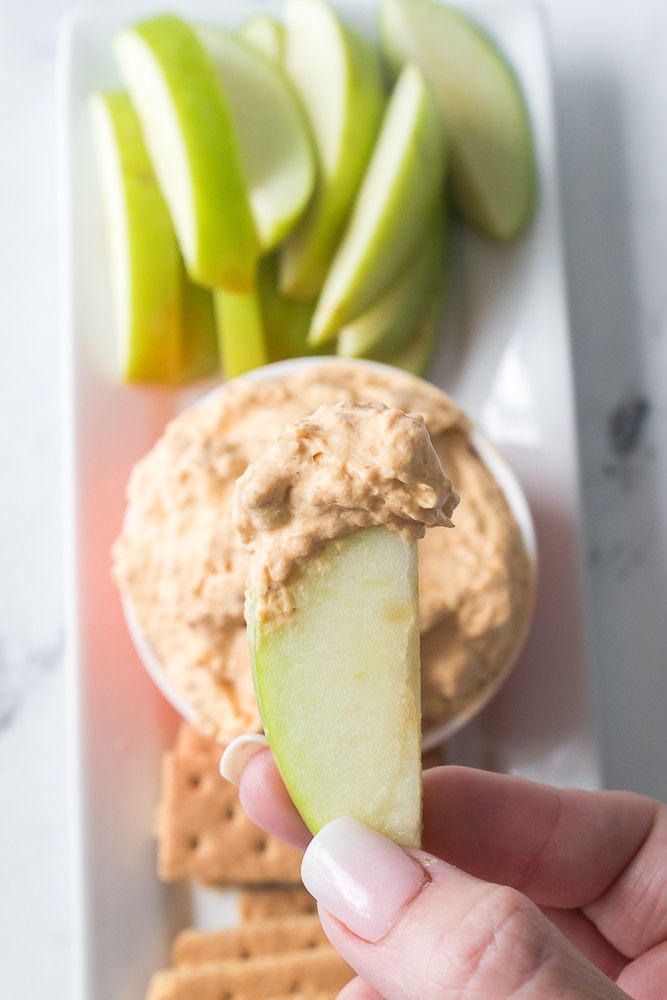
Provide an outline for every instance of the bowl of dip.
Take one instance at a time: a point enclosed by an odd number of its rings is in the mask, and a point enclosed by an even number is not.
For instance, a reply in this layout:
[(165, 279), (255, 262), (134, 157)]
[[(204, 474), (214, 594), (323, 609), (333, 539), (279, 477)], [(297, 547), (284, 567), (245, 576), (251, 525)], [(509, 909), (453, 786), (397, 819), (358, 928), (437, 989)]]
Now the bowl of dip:
[(132, 469), (127, 492), (127, 510), (121, 532), (113, 548), (113, 573), (120, 590), (128, 627), (142, 663), (167, 699), (195, 728), (225, 744), (239, 734), (262, 730), (252, 680), (243, 609), (247, 568), (245, 555), (230, 516), (236, 480), (273, 442), (286, 425), (314, 411), (321, 404), (341, 401), (380, 402), (423, 416), (438, 455), (461, 500), (454, 514), (454, 529), (428, 531), (419, 544), (419, 566), (423, 736), (425, 750), (452, 736), (487, 704), (510, 673), (527, 634), (533, 610), (537, 559), (533, 525), (522, 487), (504, 458), (450, 397), (429, 382), (378, 362), (316, 357), (275, 363), (224, 383), (172, 420), (149, 453)]

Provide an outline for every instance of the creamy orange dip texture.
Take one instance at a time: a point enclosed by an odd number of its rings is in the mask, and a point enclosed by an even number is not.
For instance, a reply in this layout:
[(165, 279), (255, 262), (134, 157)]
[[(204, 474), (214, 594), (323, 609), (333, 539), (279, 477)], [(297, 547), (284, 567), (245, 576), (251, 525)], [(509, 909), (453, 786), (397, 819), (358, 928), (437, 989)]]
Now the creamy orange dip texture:
[(195, 711), (201, 730), (226, 742), (237, 734), (261, 728), (253, 687), (243, 609), (248, 564), (238, 532), (231, 523), (235, 483), (250, 463), (268, 450), (288, 424), (312, 413), (321, 405), (346, 401), (383, 404), (423, 417), (441, 463), (461, 498), (454, 530), (428, 532), (419, 544), (423, 727), (440, 726), (471, 702), (505, 666), (515, 651), (531, 611), (533, 583), (531, 566), (518, 528), (502, 492), (471, 443), (469, 421), (452, 400), (430, 384), (403, 373), (356, 364), (324, 362), (269, 381), (238, 380), (173, 420), (152, 450), (134, 467), (128, 489), (128, 513), (113, 552), (115, 579), (132, 602), (139, 623), (169, 677)]
[(313, 414), (287, 426), (277, 440), (237, 481), (233, 519), (250, 560), (248, 584), (257, 618), (264, 619), (287, 612), (284, 583), (305, 561), (317, 556), (326, 542), (360, 529), (379, 525), (414, 540), (424, 537), (427, 526), (452, 526), (451, 515), (459, 499), (444, 471), (430, 439), (423, 418), (379, 403), (346, 402), (320, 406)]

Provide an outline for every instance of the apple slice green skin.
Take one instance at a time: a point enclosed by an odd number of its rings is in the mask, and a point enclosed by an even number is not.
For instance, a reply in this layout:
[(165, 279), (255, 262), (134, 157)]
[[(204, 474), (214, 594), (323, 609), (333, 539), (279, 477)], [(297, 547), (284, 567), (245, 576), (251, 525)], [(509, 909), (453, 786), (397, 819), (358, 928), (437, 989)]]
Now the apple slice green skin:
[(278, 284), (278, 254), (273, 254), (264, 258), (260, 263), (258, 278), (258, 285), (269, 360), (273, 362), (304, 356), (328, 354), (328, 345), (313, 347), (306, 342), (315, 306), (315, 299), (305, 300), (287, 298), (281, 293)]
[(442, 193), (447, 163), (447, 147), (442, 117), (429, 87), (416, 64), (407, 64), (401, 72), (391, 96), (379, 136), (355, 203), (352, 215), (329, 272), (317, 305), (309, 338), (314, 345), (334, 337), (339, 329), (362, 314), (388, 289), (414, 255)]
[[(221, 89), (229, 106), (238, 139), (251, 206), (262, 253), (270, 252), (294, 226), (311, 195), (315, 178), (314, 152), (305, 118), (296, 98), (282, 72), (244, 40), (225, 31), (209, 26), (201, 26), (196, 29), (198, 38), (214, 66)], [(214, 294), (222, 365), (227, 378), (232, 378), (266, 364), (270, 359), (260, 291), (256, 286), (249, 291), (239, 292), (222, 288)]]
[(258, 289), (256, 284), (251, 292), (239, 293), (223, 289), (213, 292), (220, 355), (223, 372), (226, 378), (231, 379), (268, 363), (269, 359), (260, 298)]
[(220, 363), (219, 359), (218, 340), (213, 295), (210, 290), (195, 284), (189, 280), (184, 268), (182, 268), (183, 284), (182, 296), (181, 369), (180, 383), (192, 382), (219, 371)]
[(308, 344), (307, 339), (316, 300), (296, 300), (282, 295), (278, 287), (278, 260), (275, 252), (260, 260), (256, 286), (253, 292), (240, 295), (222, 290), (214, 294), (220, 350), (223, 360), (223, 370), (228, 377), (234, 377), (267, 363), (293, 358), (327, 353), (327, 346), (313, 347)]
[(310, 830), (315, 833), (336, 816), (352, 816), (404, 846), (419, 846), (421, 831), (421, 728), (417, 565), (417, 543), (381, 527), (360, 530), (344, 538), (328, 542), (322, 555), (311, 560), (288, 581), (293, 610), (283, 618), (258, 623), (248, 601), (248, 627), (258, 704), (267, 736), (287, 789)]
[(317, 153), (318, 174), (313, 197), (303, 218), (285, 243), (281, 254), (280, 287), (285, 294), (297, 298), (314, 298), (320, 291), (351, 210), (354, 199), (371, 154), (386, 102), (381, 67), (376, 49), (341, 20), (323, 0), (289, 0), (286, 7), (285, 70), (300, 97), (311, 127)]
[(285, 238), (303, 212), (313, 190), (316, 166), (314, 150), (304, 111), (280, 68), (257, 52), (253, 46), (237, 35), (208, 25), (196, 27), (197, 36), (214, 67), (231, 116), (238, 141), (250, 203), (262, 254), (267, 253)]
[(461, 11), (432, 0), (381, 0), (381, 38), (383, 50), (395, 72), (408, 61), (415, 61), (421, 67), (437, 98), (447, 125), (451, 149), (450, 178), (453, 203), (465, 219), (486, 235), (497, 240), (510, 240), (526, 227), (533, 213), (537, 194), (537, 167), (530, 119), (523, 93), (513, 69), (499, 48), (477, 23)]
[(213, 67), (194, 30), (179, 17), (167, 13), (122, 30), (113, 41), (119, 69), (140, 118), (144, 135), (160, 186), (167, 201), (189, 275), (196, 282), (213, 288), (222, 287), (241, 292), (251, 290), (259, 248), (237, 139), (229, 108), (221, 90)]
[(180, 363), (181, 305), (181, 267), (179, 251), (167, 207), (155, 180), (143, 140), (139, 123), (128, 96), (122, 92), (94, 94), (90, 101), (109, 238), (111, 274), (114, 291), (119, 366), (122, 378), (129, 382), (172, 382), (178, 378)]
[(446, 231), (447, 210), (443, 200), (442, 204), (436, 207), (433, 222), (425, 236), (424, 242), (391, 288), (373, 305), (365, 312), (340, 330), (337, 339), (337, 354), (346, 357), (362, 357), (380, 361), (385, 360), (398, 351), (411, 337), (424, 311), (425, 304), (429, 298), (437, 271), (443, 266)]
[(250, 16), (242, 25), (239, 32), (244, 39), (263, 55), (277, 64), (282, 65), (284, 59), (285, 43), (285, 30), (283, 25), (270, 15), (263, 13), (257, 13)]
[(128, 383), (178, 384), (211, 373), (218, 365), (211, 295), (187, 279), (168, 209), (155, 178), (136, 113), (127, 94), (119, 91), (93, 94), (91, 108), (110, 238), (111, 274), (114, 291), (120, 375)]
[(449, 279), (448, 264), (445, 264), (436, 277), (428, 297), (424, 311), (409, 340), (384, 362), (418, 376), (425, 376), (431, 367), (441, 338), (447, 302)]

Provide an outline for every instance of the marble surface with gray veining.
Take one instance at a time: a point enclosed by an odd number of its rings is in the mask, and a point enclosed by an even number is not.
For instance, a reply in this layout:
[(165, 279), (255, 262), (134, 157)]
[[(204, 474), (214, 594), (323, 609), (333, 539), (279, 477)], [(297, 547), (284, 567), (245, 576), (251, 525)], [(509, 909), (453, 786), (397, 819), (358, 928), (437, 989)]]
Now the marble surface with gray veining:
[[(667, 695), (667, 133), (667, 63), (664, 58), (667, 8), (660, 0), (545, 0), (552, 38), (557, 105), (566, 265), (568, 278), (582, 476), (588, 607), (606, 785), (637, 789), (667, 799), (667, 769), (660, 749)], [(68, 6), (66, 0), (0, 0), (0, 202), (0, 759), (0, 996), (9, 1000), (67, 1000), (71, 990), (70, 877), (68, 871), (67, 727), (64, 686), (61, 517), (60, 358), (58, 312), (58, 231), (55, 144), (54, 72), (58, 25)]]

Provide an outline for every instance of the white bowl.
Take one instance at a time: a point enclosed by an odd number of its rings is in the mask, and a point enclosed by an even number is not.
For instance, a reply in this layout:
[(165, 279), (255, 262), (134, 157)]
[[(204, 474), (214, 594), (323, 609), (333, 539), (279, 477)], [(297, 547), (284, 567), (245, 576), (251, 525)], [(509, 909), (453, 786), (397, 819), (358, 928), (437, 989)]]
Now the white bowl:
[(515, 643), (505, 662), (471, 700), (446, 722), (423, 733), (422, 741), (424, 750), (432, 749), (451, 737), (480, 712), (496, 693), (510, 674), (518, 658), (528, 633), (534, 603), (537, 572), (537, 543), (531, 512), (523, 489), (514, 471), (500, 452), (478, 428), (474, 426), (471, 436), (472, 443), (503, 492), (509, 508), (519, 528), (532, 572), (530, 603), (531, 610), (517, 634)]
[[(532, 517), (524, 492), (516, 475), (500, 452), (478, 428), (473, 428), (471, 435), (472, 443), (503, 492), (510, 510), (519, 527), (532, 572), (533, 592), (531, 596), (531, 610), (534, 597), (537, 564), (536, 539)], [(527, 634), (531, 617), (528, 613), (523, 628), (518, 632), (514, 646), (506, 660), (495, 672), (492, 677), (462, 709), (440, 726), (430, 728), (423, 733), (423, 749), (428, 750), (439, 745), (459, 730), (482, 710), (505, 681), (517, 660)], [(132, 602), (127, 595), (121, 594), (122, 606), (128, 629), (141, 662), (160, 691), (182, 717), (190, 723), (196, 723), (196, 713), (180, 691), (169, 678), (160, 660), (141, 629)], [(239, 378), (256, 382), (267, 381), (289, 374), (302, 368), (319, 367), (324, 364), (354, 365), (378, 370), (390, 375), (406, 375), (399, 370), (378, 362), (360, 359), (355, 360), (317, 356), (286, 360), (258, 368)], [(236, 379), (220, 384), (200, 398), (193, 406), (203, 406), (214, 396), (225, 391)]]

